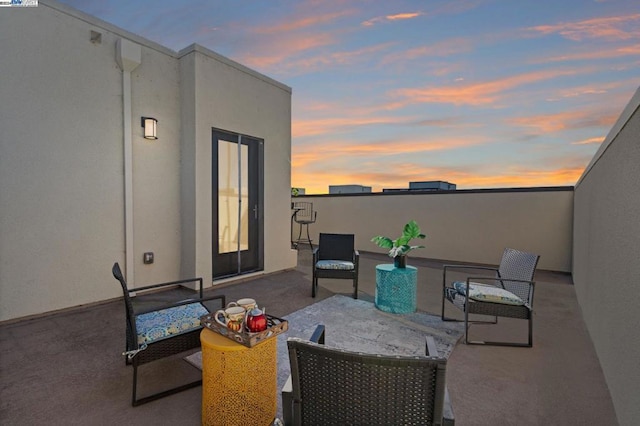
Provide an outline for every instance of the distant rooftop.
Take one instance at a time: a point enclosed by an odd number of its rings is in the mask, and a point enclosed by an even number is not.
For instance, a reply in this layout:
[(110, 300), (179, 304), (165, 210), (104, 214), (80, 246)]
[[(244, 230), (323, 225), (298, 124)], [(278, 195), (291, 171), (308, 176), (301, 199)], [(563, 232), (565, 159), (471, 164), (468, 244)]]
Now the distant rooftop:
[(329, 185), (329, 194), (357, 193), (372, 193), (372, 186), (366, 186), (355, 184), (349, 185)]
[(443, 191), (456, 190), (456, 184), (444, 181), (420, 181), (416, 182), (409, 182), (409, 188), (387, 189), (383, 189), (383, 192), (404, 191), (410, 190), (433, 191)]

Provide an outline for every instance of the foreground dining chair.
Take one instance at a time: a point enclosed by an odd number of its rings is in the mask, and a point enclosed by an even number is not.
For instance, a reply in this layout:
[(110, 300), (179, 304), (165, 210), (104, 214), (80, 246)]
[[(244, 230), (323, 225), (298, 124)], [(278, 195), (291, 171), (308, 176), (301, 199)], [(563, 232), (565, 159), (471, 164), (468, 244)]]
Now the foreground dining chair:
[[(504, 346), (533, 347), (533, 317), (534, 275), (540, 256), (510, 248), (505, 248), (499, 268), (474, 265), (444, 265), (442, 286), (443, 292), (441, 315), (442, 321), (461, 321), (445, 316), (445, 300), (464, 313), (465, 333), (465, 343)], [(526, 343), (495, 341), (475, 341), (469, 339), (469, 326), (474, 323), (487, 323), (496, 324), (499, 317), (504, 317), (528, 320), (528, 339)], [(452, 269), (477, 270), (493, 273), (489, 276), (475, 273), (469, 276), (463, 281), (448, 282), (447, 271)], [(473, 321), (469, 319), (470, 314), (493, 316), (493, 320), (483, 320)]]
[(358, 353), (324, 346), (324, 326), (319, 325), (310, 341), (292, 337), (287, 340), (291, 370), (291, 376), (282, 390), (283, 418), (285, 425), (346, 425), (350, 424), (373, 425), (402, 425), (411, 424), (452, 426), (455, 422), (446, 386), (446, 359), (438, 357), (435, 342), (431, 336), (426, 337), (426, 356), (394, 356)]
[[(154, 361), (194, 349), (200, 348), (200, 333), (203, 328), (199, 318), (226, 306), (225, 295), (203, 297), (203, 278), (195, 278), (150, 285), (129, 289), (117, 262), (113, 265), (112, 273), (121, 285), (123, 291), (126, 316), (126, 349), (122, 355), (126, 355), (126, 365), (133, 365), (132, 405), (136, 406), (201, 385), (201, 379), (142, 398), (137, 398), (138, 366)], [(197, 283), (199, 288), (199, 298), (174, 301), (157, 302), (139, 310), (134, 308), (133, 296), (149, 290), (165, 289), (188, 283)]]

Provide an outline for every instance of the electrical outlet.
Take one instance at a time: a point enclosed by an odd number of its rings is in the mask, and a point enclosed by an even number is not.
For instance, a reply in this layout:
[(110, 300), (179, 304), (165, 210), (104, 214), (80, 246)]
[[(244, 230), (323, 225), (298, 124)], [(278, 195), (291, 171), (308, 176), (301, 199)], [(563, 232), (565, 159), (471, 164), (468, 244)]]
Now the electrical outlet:
[(146, 264), (150, 264), (154, 263), (154, 253), (152, 252), (145, 252), (143, 256), (143, 263)]

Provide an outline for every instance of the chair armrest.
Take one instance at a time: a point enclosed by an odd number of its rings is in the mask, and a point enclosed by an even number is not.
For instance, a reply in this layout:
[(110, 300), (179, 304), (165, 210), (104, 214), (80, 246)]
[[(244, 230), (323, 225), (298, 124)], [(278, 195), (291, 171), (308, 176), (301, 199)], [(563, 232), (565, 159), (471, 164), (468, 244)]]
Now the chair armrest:
[[(283, 421), (285, 426), (292, 425), (293, 423), (293, 398), (292, 377), (290, 374), (281, 390), (282, 405)], [(325, 332), (325, 325), (318, 325), (311, 336), (310, 341), (315, 343), (324, 344)]]
[(325, 326), (323, 325), (318, 325), (314, 331), (310, 339), (310, 341), (315, 343), (324, 344), (325, 340)]
[(319, 258), (319, 246), (315, 246), (317, 247), (314, 247), (312, 252), (313, 258), (313, 268), (315, 268), (315, 264), (318, 262)]
[(505, 277), (498, 277), (476, 276), (471, 276), (467, 277), (467, 283), (471, 280), (491, 280), (497, 282), (507, 281), (514, 282), (527, 283), (531, 286), (535, 285), (535, 281), (529, 280), (518, 279)]
[(164, 287), (173, 286), (193, 282), (198, 282), (199, 286), (200, 297), (203, 298), (203, 279), (200, 277), (196, 278), (192, 278), (180, 280), (148, 285), (134, 288), (128, 289), (129, 294), (141, 291), (144, 291), (152, 289), (158, 289)]
[(471, 269), (490, 270), (495, 271), (497, 272), (499, 268), (495, 267), (479, 265), (461, 264), (463, 265), (450, 264), (446, 264), (442, 266), (445, 270), (449, 268), (456, 269)]
[(437, 357), (438, 355), (437, 347), (434, 339), (433, 336), (426, 336), (426, 356), (432, 356)]

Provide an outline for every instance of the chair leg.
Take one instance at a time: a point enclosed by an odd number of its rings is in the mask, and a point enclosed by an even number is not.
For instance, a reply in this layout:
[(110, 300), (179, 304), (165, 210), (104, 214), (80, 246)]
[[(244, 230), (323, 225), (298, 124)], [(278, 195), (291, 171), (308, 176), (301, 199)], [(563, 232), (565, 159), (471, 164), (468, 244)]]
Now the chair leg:
[(358, 279), (356, 276), (353, 281), (354, 290), (353, 297), (354, 299), (358, 299)]
[(313, 252), (313, 247), (312, 242), (310, 238), (309, 229), (309, 224), (306, 224), (307, 238), (311, 249)]
[(132, 406), (136, 406), (137, 404), (136, 396), (137, 384), (137, 362), (134, 361), (133, 366), (133, 376), (132, 397)]
[(299, 224), (299, 233), (296, 244), (297, 243), (301, 240), (302, 230), (302, 224)]
[(312, 297), (315, 298), (317, 290), (318, 282), (314, 272), (314, 275), (312, 281)]

